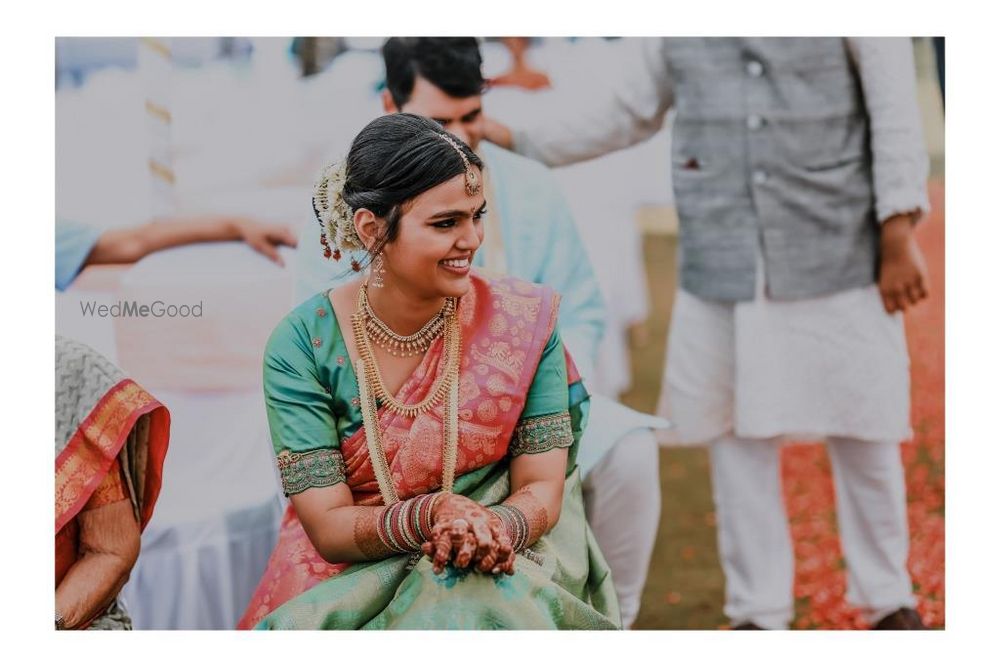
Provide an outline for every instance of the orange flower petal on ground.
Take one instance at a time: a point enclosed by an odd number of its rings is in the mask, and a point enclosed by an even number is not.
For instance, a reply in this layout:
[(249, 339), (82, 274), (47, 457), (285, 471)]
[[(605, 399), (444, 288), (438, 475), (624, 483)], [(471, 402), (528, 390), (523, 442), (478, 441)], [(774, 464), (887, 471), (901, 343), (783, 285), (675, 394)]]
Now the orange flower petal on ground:
[[(906, 314), (906, 329), (911, 361), (911, 420), (915, 437), (902, 445), (902, 458), (906, 475), (910, 534), (910, 556), (908, 564), (918, 602), (917, 610), (929, 627), (945, 626), (944, 557), (944, 426), (944, 189), (940, 183), (930, 182), (932, 213), (915, 232), (930, 271), (930, 298)], [(803, 445), (786, 448), (782, 457), (782, 472), (796, 563), (795, 587), (796, 615), (793, 628), (842, 629), (869, 627), (859, 611), (850, 607), (845, 600), (846, 572), (836, 526), (834, 493), (829, 462), (822, 445)]]

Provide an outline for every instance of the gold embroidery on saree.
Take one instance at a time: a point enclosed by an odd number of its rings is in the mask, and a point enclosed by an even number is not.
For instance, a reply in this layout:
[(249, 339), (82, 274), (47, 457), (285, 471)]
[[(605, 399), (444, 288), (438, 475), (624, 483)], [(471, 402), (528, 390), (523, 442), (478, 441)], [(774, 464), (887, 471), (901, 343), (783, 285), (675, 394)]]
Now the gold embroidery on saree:
[(138, 409), (156, 403), (155, 399), (137, 384), (131, 381), (124, 381), (104, 398), (75, 432), (63, 453), (66, 457), (57, 462), (55, 477), (55, 512), (57, 524), (80, 501), (80, 496), (98, 475), (102, 476), (116, 454), (113, 450), (116, 445), (126, 420)]

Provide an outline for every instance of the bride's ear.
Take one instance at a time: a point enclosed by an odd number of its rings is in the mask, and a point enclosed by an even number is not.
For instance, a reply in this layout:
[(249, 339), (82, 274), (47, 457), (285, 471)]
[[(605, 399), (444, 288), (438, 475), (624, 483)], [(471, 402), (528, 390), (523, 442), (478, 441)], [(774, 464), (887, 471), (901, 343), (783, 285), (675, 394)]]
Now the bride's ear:
[(355, 211), (354, 218), (354, 225), (357, 233), (361, 241), (366, 248), (371, 248), (376, 241), (380, 233), (383, 222), (376, 217), (372, 211), (364, 208), (360, 208)]

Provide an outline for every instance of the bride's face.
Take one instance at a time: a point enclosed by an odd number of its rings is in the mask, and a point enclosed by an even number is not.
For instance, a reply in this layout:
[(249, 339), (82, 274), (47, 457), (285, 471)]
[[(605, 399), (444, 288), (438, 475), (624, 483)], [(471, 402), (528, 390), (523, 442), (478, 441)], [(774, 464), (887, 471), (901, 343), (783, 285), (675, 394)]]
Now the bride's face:
[(463, 173), (420, 194), (405, 206), (396, 239), (385, 246), (385, 285), (397, 280), (396, 285), (406, 285), (405, 290), (423, 298), (442, 297), (460, 297), (470, 289), (469, 273), (474, 255), (482, 242), (484, 234), (482, 220), (486, 204), (483, 192), (471, 197), (466, 193)]

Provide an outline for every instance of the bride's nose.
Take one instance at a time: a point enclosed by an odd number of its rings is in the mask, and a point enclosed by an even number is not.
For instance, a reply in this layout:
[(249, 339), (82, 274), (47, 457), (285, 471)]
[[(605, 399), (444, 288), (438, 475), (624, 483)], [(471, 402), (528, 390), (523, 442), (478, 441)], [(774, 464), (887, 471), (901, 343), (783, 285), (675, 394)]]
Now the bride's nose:
[(462, 225), (462, 233), (456, 241), (455, 246), (458, 249), (468, 251), (475, 251), (481, 244), (481, 239), (472, 220), (467, 220)]

